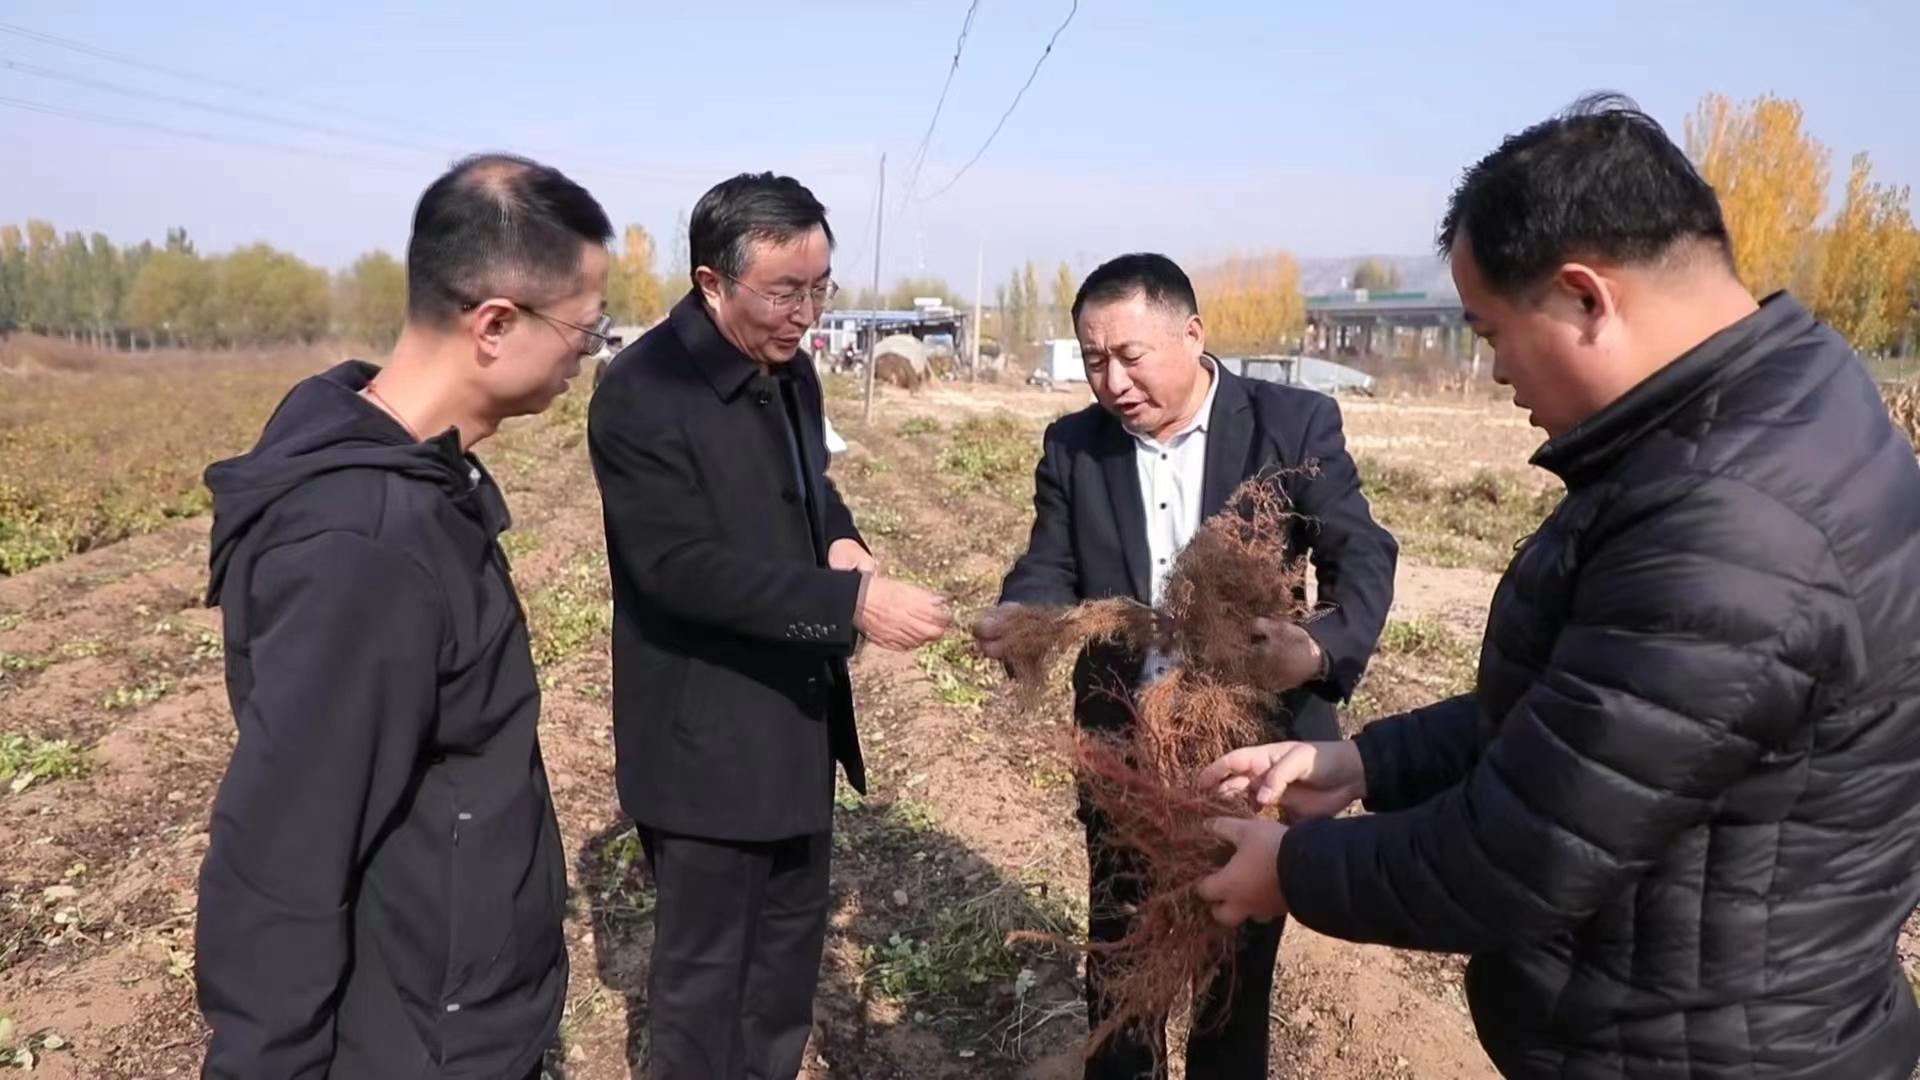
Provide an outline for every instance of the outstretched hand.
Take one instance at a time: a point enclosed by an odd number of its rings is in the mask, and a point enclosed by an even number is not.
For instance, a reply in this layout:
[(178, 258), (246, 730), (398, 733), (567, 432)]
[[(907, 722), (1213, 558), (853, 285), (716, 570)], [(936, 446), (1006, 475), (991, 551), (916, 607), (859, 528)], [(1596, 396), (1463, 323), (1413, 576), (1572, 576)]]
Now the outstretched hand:
[(1286, 901), (1280, 890), (1278, 857), (1281, 844), (1288, 830), (1287, 826), (1263, 819), (1221, 818), (1209, 819), (1206, 827), (1234, 845), (1235, 853), (1225, 867), (1195, 884), (1196, 895), (1209, 904), (1214, 919), (1226, 927), (1238, 926), (1249, 919), (1265, 921), (1287, 914)]
[(940, 638), (952, 624), (952, 614), (945, 600), (932, 592), (911, 584), (875, 574), (868, 580), (865, 596), (856, 610), (855, 627), (875, 644), (892, 651), (910, 651)]
[(1296, 823), (1335, 816), (1366, 795), (1364, 766), (1356, 746), (1349, 741), (1326, 742), (1280, 742), (1233, 751), (1202, 770), (1198, 779), (1203, 787), (1213, 787), (1224, 796), (1246, 795), (1259, 807), (1278, 806), (1285, 821)]

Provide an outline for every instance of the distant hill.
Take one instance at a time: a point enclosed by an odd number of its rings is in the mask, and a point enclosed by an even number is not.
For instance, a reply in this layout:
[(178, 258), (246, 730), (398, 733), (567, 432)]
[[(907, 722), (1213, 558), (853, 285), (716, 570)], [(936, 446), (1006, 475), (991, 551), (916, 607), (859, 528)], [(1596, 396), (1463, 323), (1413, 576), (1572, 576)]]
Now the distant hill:
[(1349, 287), (1345, 281), (1360, 263), (1369, 258), (1376, 258), (1399, 269), (1402, 290), (1452, 295), (1456, 292), (1447, 263), (1435, 255), (1384, 255), (1363, 253), (1349, 256), (1299, 258), (1302, 292), (1308, 296), (1338, 291)]

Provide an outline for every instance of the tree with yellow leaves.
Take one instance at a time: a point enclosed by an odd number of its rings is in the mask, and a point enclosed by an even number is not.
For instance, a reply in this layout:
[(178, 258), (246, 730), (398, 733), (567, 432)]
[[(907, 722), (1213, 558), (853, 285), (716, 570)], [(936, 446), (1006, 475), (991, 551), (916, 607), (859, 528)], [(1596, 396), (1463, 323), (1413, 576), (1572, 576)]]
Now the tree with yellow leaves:
[(1920, 335), (1920, 229), (1910, 228), (1899, 239), (1894, 264), (1894, 283), (1889, 292), (1889, 302), (1895, 312), (1894, 342), (1903, 356), (1913, 356), (1917, 334)]
[(1071, 336), (1075, 332), (1072, 323), (1071, 310), (1077, 287), (1070, 266), (1065, 260), (1058, 265), (1052, 285), (1054, 315), (1062, 336)]
[(609, 276), (608, 307), (616, 322), (626, 324), (648, 323), (662, 315), (666, 307), (665, 286), (654, 269), (654, 243), (643, 226), (632, 224), (625, 229), (621, 251), (613, 260)]
[(1352, 289), (1373, 292), (1391, 292), (1399, 289), (1401, 280), (1398, 267), (1379, 258), (1369, 257), (1357, 265), (1350, 276), (1349, 284)]
[(1297, 339), (1305, 325), (1305, 305), (1297, 262), (1284, 252), (1247, 257), (1234, 255), (1219, 266), (1203, 269), (1193, 276), (1211, 351), (1218, 353), (1255, 353), (1284, 347), (1287, 342)]
[(1736, 105), (1720, 94), (1709, 94), (1686, 123), (1686, 149), (1719, 198), (1733, 244), (1736, 267), (1743, 282), (1758, 297), (1780, 289), (1806, 285), (1814, 230), (1826, 203), (1829, 150), (1802, 130), (1803, 113), (1799, 103), (1766, 95), (1748, 104)]
[(1864, 152), (1853, 157), (1845, 202), (1836, 220), (1823, 238), (1819, 273), (1812, 299), (1814, 313), (1843, 334), (1858, 350), (1879, 352), (1893, 344), (1909, 314), (1911, 299), (1909, 292), (1911, 239), (1914, 229), (1908, 208), (1908, 190), (1872, 183), (1869, 157)]
[(391, 348), (405, 324), (407, 293), (406, 268), (388, 252), (376, 250), (362, 255), (335, 281), (335, 325), (352, 340), (384, 349)]

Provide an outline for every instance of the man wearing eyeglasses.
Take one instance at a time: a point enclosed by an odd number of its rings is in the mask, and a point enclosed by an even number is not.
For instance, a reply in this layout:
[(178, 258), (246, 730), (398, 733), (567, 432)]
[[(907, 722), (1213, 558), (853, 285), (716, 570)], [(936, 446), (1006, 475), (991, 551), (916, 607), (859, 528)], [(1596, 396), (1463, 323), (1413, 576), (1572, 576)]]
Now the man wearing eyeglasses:
[(214, 804), (198, 897), (196, 980), (210, 1034), (206, 1078), (327, 1077), (393, 1080), (439, 1077), (536, 1078), (566, 1003), (565, 859), (537, 736), (541, 699), (527, 629), (498, 539), (509, 520), (501, 492), (471, 452), (509, 417), (544, 411), (605, 341), (609, 220), (591, 196), (556, 170), (519, 158), (494, 154), (462, 161), (420, 197), (408, 247), (408, 321), (386, 365), (347, 361), (294, 387), (251, 452), (207, 470), (214, 501), (210, 598), (223, 608), (227, 682), (239, 736)]
[(762, 173), (725, 180), (699, 199), (688, 223), (692, 289), (669, 316), (612, 361), (590, 407), (589, 445), (603, 500), (614, 595), (614, 721), (620, 801), (638, 825), (657, 890), (648, 996), (650, 1074), (655, 1080), (795, 1077), (803, 1061), (828, 914), (828, 868), (836, 761), (855, 789), (865, 790), (846, 659), (862, 636), (888, 649), (908, 650), (942, 636), (951, 616), (939, 596), (881, 575), (826, 471), (821, 385), (801, 342), (837, 289), (831, 279), (832, 234), (822, 204), (797, 180)]

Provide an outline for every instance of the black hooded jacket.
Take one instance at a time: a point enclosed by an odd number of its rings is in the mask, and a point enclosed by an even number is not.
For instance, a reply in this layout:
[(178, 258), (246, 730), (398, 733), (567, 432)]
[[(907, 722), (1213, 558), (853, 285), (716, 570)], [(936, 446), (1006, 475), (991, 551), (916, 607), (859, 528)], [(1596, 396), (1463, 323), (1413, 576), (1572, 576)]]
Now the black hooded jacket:
[(1779, 294), (1541, 450), (1535, 461), (1566, 480), (1566, 499), (1519, 551), (1493, 597), (1474, 694), (1371, 725), (1357, 737), (1373, 814), (1311, 823), (1289, 832), (1280, 851), (1282, 890), (1299, 922), (1345, 939), (1473, 954), (1466, 991), (1484, 1047), (1505, 1076), (1543, 1080), (1906, 1080), (1920, 1054), (1920, 1013), (1896, 955), (1896, 936), (1920, 897), (1920, 470), (1853, 351), (1787, 295)]
[(273, 415), (254, 451), (207, 470), (214, 503), (210, 603), (223, 607), (227, 682), (239, 738), (213, 808), (211, 841), (200, 879), (196, 974), (200, 1003), (212, 1030), (206, 1077), (515, 1078), (533, 1069), (555, 1033), (566, 993), (564, 857), (536, 735), (540, 698), (525, 620), (497, 539), (509, 520), (498, 488), (450, 432), (420, 443), (357, 393), (378, 369), (352, 361), (298, 384)]

